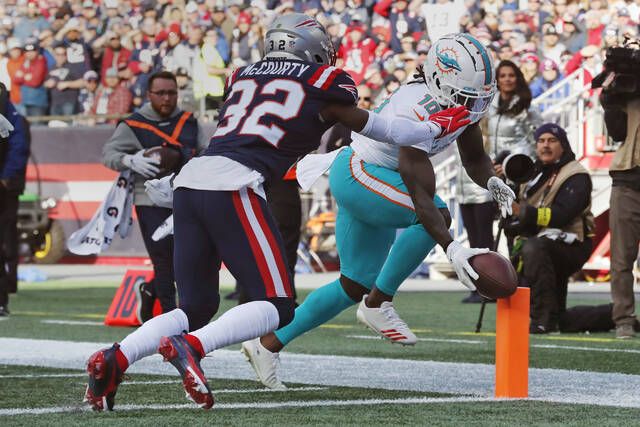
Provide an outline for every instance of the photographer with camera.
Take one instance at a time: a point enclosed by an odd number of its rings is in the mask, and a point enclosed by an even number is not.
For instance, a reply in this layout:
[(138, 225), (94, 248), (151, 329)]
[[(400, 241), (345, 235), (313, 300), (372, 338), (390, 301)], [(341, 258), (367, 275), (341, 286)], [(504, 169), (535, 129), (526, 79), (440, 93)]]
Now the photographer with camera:
[(634, 337), (634, 326), (637, 322), (635, 311), (633, 265), (638, 255), (638, 247), (640, 243), (640, 78), (640, 42), (636, 41), (631, 42), (627, 41), (623, 47), (608, 48), (603, 72), (594, 79), (593, 87), (603, 87), (600, 99), (605, 114), (604, 118), (608, 133), (614, 141), (624, 141), (615, 154), (610, 166), (610, 173), (612, 180), (609, 220), (611, 235), (611, 268), (611, 289), (613, 304), (612, 319), (616, 326), (616, 338), (627, 339)]
[[(532, 157), (534, 153), (533, 131), (542, 122), (536, 110), (530, 107), (532, 97), (531, 92), (520, 69), (511, 60), (502, 60), (496, 69), (498, 95), (493, 98), (487, 117), (481, 123), (485, 137), (485, 150), (493, 160), (496, 175), (504, 179), (503, 161), (511, 153), (522, 153)], [(456, 195), (464, 225), (467, 232), (470, 248), (494, 248), (493, 225), (497, 212), (497, 207), (488, 191), (477, 185), (468, 175), (463, 168), (459, 168)], [(481, 303), (484, 299), (476, 291), (472, 291), (460, 302), (467, 303)]]
[(564, 129), (554, 123), (545, 123), (536, 129), (534, 136), (536, 141), (536, 160), (534, 164), (533, 179), (520, 186), (519, 202), (514, 202), (513, 215), (505, 226), (505, 232), (516, 238), (512, 255), (519, 273), (531, 290), (531, 318), (530, 333), (541, 334), (557, 331), (560, 317), (566, 310), (566, 302), (568, 278), (582, 267), (590, 255), (592, 247), (593, 216), (590, 211), (592, 183), (588, 171), (576, 161)]

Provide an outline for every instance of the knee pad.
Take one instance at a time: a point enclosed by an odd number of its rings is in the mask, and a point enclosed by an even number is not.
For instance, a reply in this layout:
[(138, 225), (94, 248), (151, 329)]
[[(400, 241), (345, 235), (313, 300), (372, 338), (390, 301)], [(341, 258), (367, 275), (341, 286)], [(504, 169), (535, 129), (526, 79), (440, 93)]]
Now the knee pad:
[(267, 300), (276, 307), (279, 317), (279, 322), (278, 329), (279, 329), (289, 324), (293, 320), (295, 311), (295, 302), (293, 298), (271, 298)]
[(218, 310), (220, 302), (220, 298), (219, 297), (212, 301), (208, 301), (188, 303), (184, 303), (180, 302), (180, 308), (187, 316), (189, 324), (189, 331), (194, 331), (208, 324)]

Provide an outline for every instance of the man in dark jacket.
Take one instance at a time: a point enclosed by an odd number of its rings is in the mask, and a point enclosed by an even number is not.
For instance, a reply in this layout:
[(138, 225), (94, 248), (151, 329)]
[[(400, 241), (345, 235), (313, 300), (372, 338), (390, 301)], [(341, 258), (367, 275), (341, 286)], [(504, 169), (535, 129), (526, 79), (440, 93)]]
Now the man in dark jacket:
[(592, 184), (588, 171), (576, 161), (564, 129), (554, 123), (545, 123), (535, 131), (536, 149), (535, 178), (520, 187), (520, 203), (513, 203), (514, 220), (508, 228), (519, 237), (515, 247), (519, 254), (518, 268), (531, 290), (531, 333), (542, 334), (558, 330), (558, 323), (566, 308), (568, 278), (582, 267), (591, 253), (594, 224), (590, 209)]
[[(8, 316), (8, 294), (17, 290), (17, 221), (18, 197), (24, 189), (26, 168), (29, 152), (27, 128), (23, 117), (18, 114), (9, 100), (9, 96), (5, 86), (0, 83), (0, 113), (10, 124), (8, 136), (2, 137), (8, 133), (0, 131), (0, 316)], [(6, 130), (6, 123), (3, 119), (0, 127)]]
[(145, 151), (150, 148), (160, 146), (170, 146), (180, 150), (182, 162), (171, 172), (175, 172), (194, 155), (208, 145), (208, 138), (193, 115), (189, 112), (182, 111), (177, 106), (178, 90), (175, 76), (167, 70), (153, 74), (150, 78), (147, 94), (150, 100), (141, 109), (124, 120), (119, 122), (112, 137), (107, 141), (103, 149), (103, 162), (107, 167), (119, 171), (129, 169), (134, 172), (135, 181), (134, 204), (143, 239), (154, 268), (154, 277), (151, 283), (141, 283), (138, 292), (141, 297), (138, 314), (141, 322), (151, 319), (154, 299), (159, 299), (163, 312), (168, 312), (176, 308), (176, 295), (174, 281), (173, 258), (173, 240), (171, 236), (155, 242), (152, 238), (153, 233), (172, 213), (171, 209), (154, 205), (144, 190), (144, 180), (156, 177), (160, 171), (159, 159), (144, 156)]

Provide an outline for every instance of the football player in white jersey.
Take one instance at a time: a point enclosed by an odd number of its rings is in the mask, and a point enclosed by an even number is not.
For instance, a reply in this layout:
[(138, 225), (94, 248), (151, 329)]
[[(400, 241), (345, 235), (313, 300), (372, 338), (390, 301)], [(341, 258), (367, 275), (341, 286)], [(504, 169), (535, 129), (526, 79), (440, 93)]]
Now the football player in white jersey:
[[(430, 50), (425, 63), (416, 76), (416, 80), (402, 86), (375, 110), (381, 116), (403, 117), (418, 121), (437, 121), (441, 110), (458, 105), (466, 106), (470, 112), (471, 123), (445, 136), (409, 147), (397, 147), (354, 134), (351, 146), (333, 154), (308, 156), (298, 164), (298, 176), (303, 188), (326, 168), (319, 167), (323, 160), (331, 165), (330, 180), (331, 190), (339, 205), (336, 224), (336, 235), (341, 274), (340, 278), (312, 292), (296, 310), (294, 320), (288, 325), (262, 337), (243, 343), (242, 350), (256, 372), (259, 380), (269, 388), (285, 388), (276, 375), (278, 352), (296, 337), (326, 322), (348, 307), (360, 302), (357, 312), (357, 319), (388, 340), (406, 345), (415, 345), (416, 337), (394, 310), (392, 300), (399, 286), (438, 243), (444, 248), (461, 282), (470, 288), (475, 289), (471, 279), (478, 276), (468, 262), (471, 257), (489, 249), (469, 249), (452, 239), (448, 229), (450, 218), (446, 205), (435, 193), (434, 170), (429, 158), (457, 141), (463, 165), (472, 179), (489, 190), (504, 211), (509, 211), (515, 195), (493, 172), (491, 161), (484, 151), (478, 122), (486, 113), (496, 91), (495, 74), (489, 54), (479, 42), (467, 34), (450, 34), (436, 41)], [(405, 229), (396, 240), (396, 230), (400, 228)]]

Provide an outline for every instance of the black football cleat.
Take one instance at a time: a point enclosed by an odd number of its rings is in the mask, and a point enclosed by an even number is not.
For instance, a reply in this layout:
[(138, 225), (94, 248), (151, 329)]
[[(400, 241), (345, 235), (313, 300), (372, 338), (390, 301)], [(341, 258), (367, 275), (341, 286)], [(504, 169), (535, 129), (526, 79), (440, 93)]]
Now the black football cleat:
[(164, 360), (170, 362), (179, 372), (183, 381), (183, 386), (186, 392), (186, 397), (204, 409), (210, 409), (214, 403), (214, 398), (200, 364), (202, 358), (197, 350), (190, 345), (183, 335), (176, 335), (168, 337), (162, 337), (158, 351), (164, 358)]
[(141, 324), (153, 318), (153, 309), (156, 298), (153, 288), (153, 284), (148, 282), (141, 282), (135, 289), (137, 304), (137, 317)]
[(89, 379), (84, 399), (90, 406), (95, 411), (113, 410), (114, 404), (114, 400), (118, 385), (122, 382), (123, 377), (123, 373), (118, 364), (116, 358), (116, 350), (120, 347), (116, 342), (111, 348), (99, 350), (90, 357), (87, 364), (87, 371), (89, 375)]

